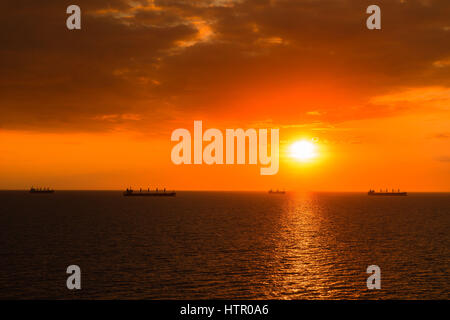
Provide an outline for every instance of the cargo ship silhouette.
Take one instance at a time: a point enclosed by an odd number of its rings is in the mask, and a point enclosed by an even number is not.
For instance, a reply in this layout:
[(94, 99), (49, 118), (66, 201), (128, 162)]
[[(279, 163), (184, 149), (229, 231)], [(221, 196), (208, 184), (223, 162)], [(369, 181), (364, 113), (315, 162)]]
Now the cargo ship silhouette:
[(278, 190), (274, 190), (270, 189), (268, 193), (271, 194), (285, 194), (285, 191), (284, 190), (280, 191), (277, 189)]
[(165, 187), (163, 190), (158, 190), (157, 188), (154, 190), (150, 190), (148, 187), (147, 191), (143, 191), (141, 187), (139, 191), (135, 191), (131, 188), (127, 188), (125, 192), (122, 194), (125, 196), (146, 196), (167, 197), (171, 197), (176, 196), (176, 192), (174, 191), (166, 191)]
[(56, 192), (52, 189), (48, 188), (37, 188), (31, 187), (29, 191), (29, 193), (42, 193), (47, 194)]
[(400, 188), (396, 193), (393, 189), (392, 192), (388, 192), (387, 188), (385, 192), (384, 193), (381, 189), (380, 192), (376, 192), (375, 190), (369, 190), (368, 195), (371, 196), (407, 196), (407, 192), (400, 192)]

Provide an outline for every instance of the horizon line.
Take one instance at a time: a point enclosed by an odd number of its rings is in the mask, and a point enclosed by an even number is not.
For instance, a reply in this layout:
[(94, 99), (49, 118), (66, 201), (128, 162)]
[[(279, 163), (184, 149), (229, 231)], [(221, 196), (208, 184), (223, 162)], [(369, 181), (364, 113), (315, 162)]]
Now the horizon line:
[[(243, 190), (225, 189), (170, 189), (170, 191), (189, 192), (267, 192), (271, 189), (247, 189)], [(296, 190), (294, 189), (292, 190), (280, 188), (279, 190), (287, 192), (306, 193), (363, 193), (367, 193), (367, 190)], [(126, 189), (63, 189), (49, 188), (55, 191), (112, 191), (122, 192), (126, 190)], [(410, 193), (450, 193), (450, 190), (439, 190), (423, 191), (413, 190), (411, 191), (403, 191)], [(29, 188), (23, 189), (6, 189), (0, 188), (0, 192), (3, 191), (29, 191)], [(142, 190), (146, 190), (146, 188), (142, 188)], [(277, 189), (272, 188), (272, 190), (277, 190)], [(157, 189), (162, 191), (164, 189)]]

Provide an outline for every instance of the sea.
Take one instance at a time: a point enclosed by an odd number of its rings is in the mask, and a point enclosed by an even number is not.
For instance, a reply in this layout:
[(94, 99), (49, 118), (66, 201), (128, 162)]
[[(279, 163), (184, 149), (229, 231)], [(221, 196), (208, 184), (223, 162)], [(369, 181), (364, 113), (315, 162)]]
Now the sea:
[[(31, 194), (25, 191), (0, 191), (0, 299), (450, 299), (450, 193), (411, 193), (406, 197), (370, 197), (363, 193), (301, 193), (271, 194), (264, 192), (178, 192), (176, 197), (124, 197), (120, 191), (57, 191), (53, 194)], [(81, 290), (69, 290), (66, 285), (67, 267), (75, 264), (81, 269)], [(367, 289), (367, 268), (373, 265), (379, 266), (381, 289)]]

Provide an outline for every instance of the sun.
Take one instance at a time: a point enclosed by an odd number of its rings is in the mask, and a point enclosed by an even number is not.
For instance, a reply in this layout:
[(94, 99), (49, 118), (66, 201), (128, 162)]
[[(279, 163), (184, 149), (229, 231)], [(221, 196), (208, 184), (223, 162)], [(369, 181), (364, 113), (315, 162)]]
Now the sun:
[(294, 158), (301, 161), (308, 161), (313, 159), (318, 156), (317, 155), (316, 146), (313, 142), (305, 140), (301, 140), (294, 143), (290, 146), (290, 155)]

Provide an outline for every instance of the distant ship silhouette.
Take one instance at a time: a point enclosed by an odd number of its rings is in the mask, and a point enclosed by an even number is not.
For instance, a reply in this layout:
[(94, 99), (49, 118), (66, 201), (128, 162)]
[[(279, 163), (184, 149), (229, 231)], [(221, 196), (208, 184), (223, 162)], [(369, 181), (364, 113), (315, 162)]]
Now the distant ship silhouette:
[(271, 194), (285, 194), (285, 191), (284, 190), (280, 191), (277, 189), (278, 190), (274, 190), (270, 189), (268, 193)]
[(165, 187), (163, 190), (158, 190), (157, 188), (153, 191), (148, 188), (147, 191), (143, 191), (142, 188), (138, 191), (135, 191), (131, 188), (127, 188), (125, 192), (122, 194), (125, 196), (160, 196), (171, 197), (176, 196), (176, 192), (174, 191), (166, 191)]
[(376, 192), (375, 190), (369, 190), (368, 195), (371, 196), (407, 196), (407, 192), (400, 192), (400, 188), (396, 193), (393, 189), (392, 192), (388, 192), (387, 188), (385, 192), (384, 193), (381, 189), (380, 192)]
[(29, 193), (43, 193), (47, 194), (49, 193), (53, 193), (56, 192), (52, 189), (48, 188), (37, 188), (31, 187), (29, 191)]

